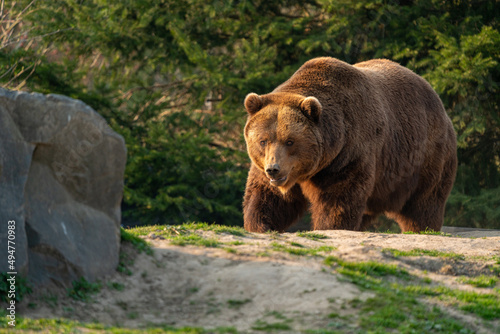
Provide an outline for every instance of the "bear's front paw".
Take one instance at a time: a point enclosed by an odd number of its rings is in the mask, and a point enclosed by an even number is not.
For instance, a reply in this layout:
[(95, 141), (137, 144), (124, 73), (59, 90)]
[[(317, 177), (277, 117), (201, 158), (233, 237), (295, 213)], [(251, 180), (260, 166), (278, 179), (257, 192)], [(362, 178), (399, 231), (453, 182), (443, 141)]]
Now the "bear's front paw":
[(257, 222), (245, 221), (244, 224), (244, 229), (249, 232), (262, 233), (264, 233), (272, 230), (271, 229), (267, 224), (265, 224)]

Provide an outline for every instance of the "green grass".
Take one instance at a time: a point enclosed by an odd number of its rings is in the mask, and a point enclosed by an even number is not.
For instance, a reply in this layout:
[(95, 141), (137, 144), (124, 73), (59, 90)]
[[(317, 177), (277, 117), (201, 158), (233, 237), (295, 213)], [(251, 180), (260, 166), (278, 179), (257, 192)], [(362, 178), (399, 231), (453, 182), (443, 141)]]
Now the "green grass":
[(296, 247), (304, 248), (305, 246), (299, 243), (295, 242), (290, 242), (290, 245)]
[(117, 282), (108, 282), (107, 285), (110, 288), (119, 291), (123, 291), (125, 287), (124, 284)]
[(251, 302), (252, 301), (251, 299), (235, 300), (230, 299), (230, 300), (227, 301), (229, 308), (234, 308), (238, 309), (244, 305)]
[[(16, 330), (41, 331), (45, 333), (89, 333), (99, 332), (115, 334), (139, 334), (143, 333), (150, 334), (238, 334), (237, 330), (232, 327), (222, 327), (210, 329), (191, 327), (174, 328), (170, 326), (154, 326), (147, 328), (136, 329), (117, 327), (106, 326), (98, 323), (86, 323), (65, 319), (49, 319), (45, 318), (39, 319), (32, 319), (21, 317), (16, 317)], [(9, 333), (11, 332), (5, 319), (8, 319), (2, 314), (0, 321), (0, 333)], [(132, 312), (129, 314), (132, 318), (137, 315)]]
[(170, 240), (171, 244), (181, 246), (191, 245), (203, 247), (211, 247), (213, 248), (218, 247), (222, 244), (218, 240), (211, 238), (203, 238), (202, 236), (195, 234), (190, 234), (188, 235), (181, 235), (173, 237)]
[(386, 333), (390, 332), (403, 333), (447, 333), (451, 334), (460, 333), (475, 333), (464, 327), (461, 323), (454, 319), (445, 315), (438, 307), (430, 307), (418, 301), (417, 296), (405, 292), (397, 289), (380, 289), (377, 293), (375, 297), (369, 299), (364, 302), (361, 311), (362, 316), (360, 320), (360, 326), (371, 333)]
[(270, 311), (265, 314), (266, 316), (271, 317), (271, 316), (279, 320), (288, 320), (283, 314), (277, 311)]
[(215, 224), (201, 223), (196, 223), (187, 223), (180, 225), (161, 225), (143, 226), (137, 227), (127, 230), (132, 234), (136, 236), (146, 236), (151, 233), (167, 238), (169, 238), (180, 235), (191, 234), (195, 231), (199, 230), (204, 231), (211, 231), (217, 234), (229, 234), (242, 237), (249, 234), (243, 228), (235, 226), (227, 226)]
[(187, 223), (179, 226), (179, 228), (189, 230), (195, 230), (212, 231), (218, 234), (230, 234), (235, 236), (239, 236), (243, 237), (249, 234), (241, 227), (233, 226), (228, 226), (215, 224), (201, 223)]
[[(387, 292), (387, 289), (395, 291), (405, 291), (409, 297), (432, 296), (456, 306), (460, 309), (479, 316), (486, 320), (490, 320), (500, 318), (500, 295), (496, 293), (485, 294), (468, 291), (456, 290), (440, 286), (434, 287), (430, 286), (424, 281), (411, 276), (408, 272), (394, 265), (371, 262), (361, 262), (357, 263), (344, 261), (332, 256), (328, 256), (323, 262), (329, 266), (337, 266), (336, 270), (340, 273), (346, 276), (354, 283), (362, 287), (377, 291)], [(411, 279), (419, 281), (423, 285), (413, 285), (405, 286), (404, 284), (398, 283), (388, 287), (386, 282), (379, 277), (391, 275), (405, 282)]]
[(69, 297), (70, 297), (76, 300), (85, 301), (85, 302), (90, 300), (92, 294), (95, 294), (99, 292), (101, 288), (101, 284), (97, 282), (93, 283), (88, 282), (83, 276), (79, 280), (72, 281), (72, 288), (68, 289), (67, 293)]
[(297, 236), (305, 238), (312, 240), (317, 241), (324, 239), (328, 239), (329, 238), (325, 235), (313, 232), (297, 232)]
[(414, 232), (411, 231), (403, 232), (403, 234), (414, 234), (431, 235), (437, 235), (441, 236), (452, 237), (452, 235), (450, 234), (439, 231), (435, 231), (431, 229), (426, 228), (426, 231)]
[(126, 275), (130, 276), (133, 274), (129, 267), (133, 265), (134, 261), (132, 256), (120, 250), (119, 259), (119, 263), (117, 267), (117, 271)]
[(224, 244), (234, 246), (244, 245), (245, 243), (241, 241), (237, 240), (235, 241), (233, 241), (224, 243)]
[[(366, 332), (375, 333), (386, 333), (390, 332), (403, 333), (474, 333), (458, 321), (442, 312), (439, 308), (424, 304), (419, 300), (426, 296), (433, 296), (445, 299), (450, 303), (455, 303), (461, 309), (478, 315), (488, 320), (494, 319), (498, 314), (499, 303), (498, 296), (491, 295), (487, 296), (439, 287), (433, 287), (417, 285), (407, 286), (408, 282), (416, 281), (425, 285), (423, 281), (416, 277), (412, 277), (408, 272), (394, 265), (379, 263), (371, 261), (365, 262), (349, 262), (329, 255), (323, 262), (327, 265), (333, 267), (351, 282), (374, 293), (374, 297), (368, 299), (364, 302), (358, 303), (361, 307), (359, 324)], [(391, 280), (387, 280), (388, 275), (395, 278)]]
[(495, 274), (499, 276), (500, 276), (500, 256), (494, 256), (493, 255), (492, 260), (495, 261), (495, 264), (489, 266), (490, 271)]
[(356, 276), (359, 274), (370, 277), (381, 277), (390, 275), (407, 280), (411, 277), (406, 270), (398, 268), (397, 265), (380, 263), (372, 261), (362, 262), (348, 262), (334, 256), (328, 256), (324, 261), (325, 265), (331, 266), (338, 265), (343, 274), (349, 275), (349, 273), (354, 274), (351, 276)]
[(407, 292), (413, 294), (430, 296), (436, 298), (454, 306), (455, 306), (464, 311), (477, 315), (486, 320), (492, 320), (500, 318), (500, 295), (497, 293), (481, 293), (470, 291), (456, 290), (441, 286), (433, 287), (412, 285), (402, 288)]
[(300, 244), (296, 243), (291, 243), (289, 247), (287, 244), (282, 244), (275, 242), (271, 243), (271, 247), (273, 251), (284, 252), (294, 255), (302, 256), (306, 256), (308, 255), (313, 256), (317, 256), (321, 253), (327, 253), (335, 250), (336, 248), (332, 246), (323, 246), (308, 248)]
[(130, 243), (133, 247), (139, 251), (139, 253), (144, 252), (149, 255), (152, 255), (153, 253), (151, 246), (144, 240), (137, 235), (133, 229), (128, 229), (126, 230), (122, 228), (120, 229), (121, 235), (121, 242)]
[(407, 231), (409, 232), (404, 232), (401, 234), (417, 234), (434, 235), (438, 235), (444, 237), (453, 237), (453, 235), (439, 231), (429, 230), (426, 229), (425, 231), (415, 232)]
[[(244, 229), (240, 227), (203, 223), (187, 223), (180, 225), (164, 225), (142, 226), (126, 230), (129, 239), (133, 240), (139, 244), (141, 240), (144, 244), (148, 244), (144, 240), (139, 237), (146, 236), (152, 233), (168, 240), (174, 245), (182, 246), (191, 245), (203, 247), (218, 247), (223, 244), (214, 238), (205, 238), (195, 231), (211, 231), (217, 234), (229, 234), (242, 237), (248, 234)], [(238, 241), (233, 241), (226, 244), (231, 245), (239, 245), (244, 244), (244, 242)]]
[(291, 330), (291, 328), (289, 324), (285, 321), (281, 322), (269, 323), (265, 321), (261, 320), (257, 320), (252, 327), (253, 330), (264, 331), (268, 332), (271, 331), (284, 331)]
[(253, 330), (264, 331), (268, 332), (281, 331), (287, 331), (291, 330), (289, 323), (293, 322), (281, 313), (277, 311), (266, 312), (264, 316), (266, 318), (273, 318), (276, 320), (281, 320), (278, 322), (269, 322), (263, 319), (256, 320), (252, 328)]
[(403, 251), (389, 248), (385, 248), (381, 252), (388, 253), (397, 258), (398, 257), (424, 256), (438, 257), (443, 258), (449, 258), (459, 260), (465, 260), (465, 255), (449, 252), (441, 252), (436, 250), (414, 249), (407, 251)]
[(498, 278), (494, 276), (480, 275), (481, 276), (473, 277), (460, 277), (458, 280), (459, 282), (472, 285), (477, 287), (486, 288), (490, 288), (495, 286), (499, 282)]
[(428, 235), (434, 235), (448, 237), (455, 237), (451, 234), (439, 231), (435, 231), (427, 228), (425, 231), (415, 232), (409, 231), (405, 232), (401, 232), (400, 228), (399, 227), (395, 222), (394, 224), (390, 226), (390, 228), (385, 230), (383, 229), (376, 229), (372, 231), (377, 233), (392, 234), (407, 234), (411, 235), (415, 234)]
[(333, 312), (333, 313), (328, 314), (328, 318), (332, 319), (339, 318), (340, 315), (337, 313)]

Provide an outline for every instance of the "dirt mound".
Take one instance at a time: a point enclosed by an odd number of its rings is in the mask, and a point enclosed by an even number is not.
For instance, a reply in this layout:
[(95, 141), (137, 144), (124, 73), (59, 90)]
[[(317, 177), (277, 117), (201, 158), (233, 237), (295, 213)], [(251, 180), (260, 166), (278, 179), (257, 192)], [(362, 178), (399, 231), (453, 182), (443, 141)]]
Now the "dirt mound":
[[(500, 237), (476, 238), (462, 238), (439, 235), (411, 235), (329, 231), (317, 233), (253, 234), (237, 235), (207, 231), (191, 231), (189, 235), (207, 241), (206, 246), (191, 245), (165, 238), (160, 232), (150, 233), (147, 239), (154, 248), (153, 255), (139, 254), (131, 245), (125, 244), (122, 250), (122, 259), (129, 259), (129, 275), (119, 273), (106, 279), (100, 292), (86, 302), (73, 300), (62, 293), (39, 291), (22, 304), (21, 315), (30, 318), (44, 318), (61, 317), (87, 322), (97, 321), (106, 325), (133, 328), (160, 326), (217, 328), (231, 326), (242, 332), (281, 330), (285, 332), (301, 332), (307, 330), (324, 329), (354, 332), (367, 321), (365, 317), (377, 315), (377, 306), (370, 311), (369, 306), (390, 292), (393, 286), (410, 291), (408, 286), (428, 285), (418, 299), (440, 309), (446, 317), (456, 320), (466, 331), (487, 333), (498, 329), (498, 321), (479, 312), (468, 312), (453, 291), (464, 291), (499, 299), (498, 278), (499, 272)], [(492, 281), (487, 288), (469, 283), (478, 277), (489, 277)], [(431, 293), (437, 286), (447, 298)], [(492, 312), (500, 312), (494, 306)]]

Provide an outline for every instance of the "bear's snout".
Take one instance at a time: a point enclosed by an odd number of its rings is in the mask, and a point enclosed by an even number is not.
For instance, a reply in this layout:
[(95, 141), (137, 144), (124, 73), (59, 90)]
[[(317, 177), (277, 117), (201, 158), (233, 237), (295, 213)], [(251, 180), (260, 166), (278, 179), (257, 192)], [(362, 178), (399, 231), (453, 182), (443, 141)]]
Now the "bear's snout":
[(266, 172), (269, 177), (274, 178), (279, 174), (280, 170), (280, 166), (277, 164), (270, 164), (266, 166)]
[(284, 176), (280, 174), (281, 170), (279, 165), (277, 164), (270, 164), (266, 166), (266, 174), (267, 176), (270, 180), (271, 185), (276, 186), (281, 186), (285, 184), (287, 180), (287, 176), (286, 175)]

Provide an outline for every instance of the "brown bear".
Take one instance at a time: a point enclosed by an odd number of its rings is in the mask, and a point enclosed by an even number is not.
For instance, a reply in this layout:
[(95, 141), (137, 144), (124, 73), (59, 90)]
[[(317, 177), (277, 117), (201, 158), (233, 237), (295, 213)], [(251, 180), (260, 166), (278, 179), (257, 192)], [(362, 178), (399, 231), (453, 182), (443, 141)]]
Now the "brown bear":
[(381, 213), (397, 221), (402, 231), (417, 232), (428, 229), (439, 231), (443, 223), (445, 203), (453, 185), (457, 166), (456, 139), (452, 124), (438, 95), (424, 79), (408, 69), (388, 60), (377, 59), (351, 65), (333, 58), (323, 57), (309, 60), (288, 80), (267, 95), (247, 94), (244, 104), (249, 116), (244, 131), (248, 152), (252, 162), (246, 185), (243, 206), (245, 230), (255, 232), (276, 231), (283, 232), (300, 218), (307, 209), (311, 210), (313, 230), (335, 229), (364, 230)]

